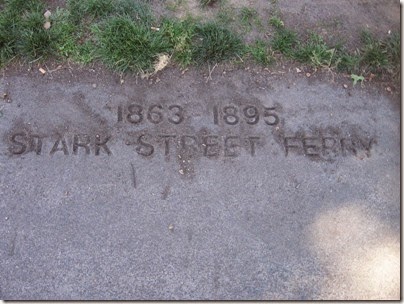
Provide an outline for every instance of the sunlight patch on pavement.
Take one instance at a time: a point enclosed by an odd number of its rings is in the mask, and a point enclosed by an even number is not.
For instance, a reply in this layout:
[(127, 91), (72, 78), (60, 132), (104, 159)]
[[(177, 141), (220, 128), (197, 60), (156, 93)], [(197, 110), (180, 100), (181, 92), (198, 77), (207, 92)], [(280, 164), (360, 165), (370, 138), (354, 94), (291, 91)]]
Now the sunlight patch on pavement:
[(314, 220), (308, 231), (309, 247), (326, 270), (328, 274), (319, 297), (323, 299), (344, 300), (389, 300), (400, 299), (400, 249), (399, 236), (395, 237), (386, 225), (364, 208), (362, 202), (352, 202), (341, 207), (319, 214)]

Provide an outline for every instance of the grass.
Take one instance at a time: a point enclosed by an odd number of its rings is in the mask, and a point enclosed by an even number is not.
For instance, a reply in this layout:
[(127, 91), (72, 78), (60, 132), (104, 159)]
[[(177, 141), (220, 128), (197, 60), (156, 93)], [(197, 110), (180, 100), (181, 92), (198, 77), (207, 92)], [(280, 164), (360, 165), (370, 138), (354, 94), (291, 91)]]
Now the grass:
[(222, 5), (219, 10), (216, 16), (216, 18), (217, 22), (223, 26), (226, 26), (232, 24), (236, 19), (236, 12), (235, 8), (230, 5)]
[(27, 0), (29, 1), (15, 0), (10, 0), (5, 3), (5, 7), (0, 15), (0, 65), (4, 65), (10, 59), (18, 55), (26, 58), (30, 60), (41, 57), (46, 58), (54, 53), (53, 43), (54, 35), (43, 27), (45, 21), (43, 16), (44, 10), (44, 5), (41, 1)]
[(250, 30), (251, 30), (252, 26), (255, 25), (259, 27), (261, 26), (261, 23), (259, 18), (258, 13), (255, 9), (247, 7), (242, 7), (239, 15), (241, 23), (244, 27)]
[(358, 56), (358, 53), (349, 54), (348, 52), (342, 52), (344, 53), (340, 54), (339, 59), (340, 59), (337, 66), (337, 70), (352, 73), (360, 73), (360, 66), (361, 58), (359, 54)]
[(68, 0), (67, 5), (72, 23), (86, 24), (96, 22), (106, 17), (117, 16), (129, 16), (136, 20), (150, 25), (153, 20), (152, 12), (149, 6), (146, 2), (139, 0)]
[(381, 42), (373, 38), (369, 32), (363, 31), (361, 37), (361, 39), (364, 44), (364, 46), (362, 50), (362, 54), (361, 63), (366, 66), (366, 68), (372, 71), (375, 71), (380, 68), (386, 68), (389, 62), (387, 55), (387, 50)]
[(273, 26), (277, 29), (280, 29), (284, 27), (284, 23), (280, 18), (276, 16), (272, 16), (269, 20), (269, 25)]
[(114, 4), (112, 0), (67, 0), (67, 6), (69, 10), (72, 21), (77, 23), (85, 19), (83, 17), (90, 17), (91, 19), (95, 19), (107, 16), (113, 13), (115, 8)]
[(172, 59), (176, 62), (180, 64), (180, 66), (185, 67), (191, 64), (193, 59), (192, 41), (195, 35), (195, 24), (192, 19), (188, 19), (181, 21), (167, 19), (163, 21), (162, 29), (163, 37), (168, 40), (171, 50), (172, 55)]
[(183, 4), (184, 0), (169, 0), (168, 2), (167, 0), (165, 4), (167, 9), (173, 12), (177, 11), (178, 7), (179, 9)]
[(297, 33), (284, 27), (283, 22), (279, 19), (274, 19), (270, 18), (270, 24), (274, 26), (276, 31), (271, 42), (272, 49), (282, 54), (286, 57), (315, 68), (322, 68), (335, 69), (350, 73), (368, 73), (366, 72), (397, 74), (399, 73), (401, 44), (399, 34), (393, 34), (384, 40), (376, 39), (368, 32), (363, 32), (361, 36), (362, 48), (353, 52), (344, 49), (340, 46), (330, 46), (324, 41), (322, 37), (312, 32), (307, 39), (303, 40), (299, 39)]
[(53, 49), (53, 36), (51, 31), (45, 30), (43, 26), (44, 22), (43, 12), (38, 8), (38, 10), (28, 12), (22, 16), (20, 27), (20, 36), (17, 42), (17, 47), (21, 53), (30, 59), (34, 59), (40, 57), (44, 57), (52, 55)]
[(298, 41), (297, 39), (297, 35), (294, 31), (284, 28), (277, 30), (271, 42), (272, 47), (274, 51), (277, 51), (284, 55), (290, 58), (293, 54), (294, 49), (296, 46)]
[(150, 71), (155, 61), (158, 54), (169, 52), (170, 46), (166, 38), (164, 40), (160, 31), (153, 32), (147, 27), (139, 23), (128, 16), (116, 16), (108, 19), (101, 24), (93, 27), (93, 31), (97, 39), (98, 55), (105, 64), (121, 72), (132, 71), (140, 71), (145, 72)]
[(17, 31), (16, 26), (10, 12), (6, 10), (0, 14), (0, 66), (7, 62), (11, 58), (16, 54), (16, 49)]
[(54, 45), (56, 50), (61, 57), (70, 58), (78, 58), (80, 53), (79, 48), (79, 44), (76, 42), (79, 38), (79, 34), (76, 34), (78, 30), (77, 26), (69, 22), (70, 15), (68, 11), (62, 9), (58, 9), (51, 17), (52, 25), (50, 29), (56, 39), (53, 40)]
[(394, 65), (400, 64), (401, 60), (401, 42), (400, 35), (399, 33), (395, 33), (390, 36), (383, 42), (383, 46), (386, 48), (387, 52), (387, 57), (390, 63)]
[(214, 23), (196, 25), (195, 32), (195, 36), (193, 46), (193, 58), (195, 62), (199, 64), (206, 63), (216, 63), (224, 60), (231, 59), (237, 56), (241, 56), (244, 52), (244, 46), (240, 38), (229, 30)]
[[(377, 39), (368, 32), (363, 32), (361, 36), (362, 47), (352, 52), (342, 46), (329, 46), (321, 36), (312, 33), (306, 38), (302, 38), (294, 31), (286, 27), (276, 13), (268, 21), (268, 25), (272, 27), (271, 39), (257, 40), (250, 44), (243, 43), (243, 36), (229, 29), (231, 23), (233, 30), (237, 30), (236, 26), (248, 28), (262, 26), (257, 10), (247, 7), (242, 7), (239, 12), (224, 0), (200, 0), (200, 4), (205, 7), (214, 5), (220, 1), (220, 6), (216, 13), (216, 21), (204, 21), (188, 18), (184, 20), (164, 17), (159, 19), (155, 18), (147, 0), (67, 0), (66, 8), (52, 11), (50, 29), (44, 29), (45, 16), (45, 3), (40, 0), (0, 0), (0, 66), (4, 66), (14, 58), (30, 61), (57, 58), (87, 64), (97, 59), (114, 70), (146, 73), (152, 71), (157, 59), (164, 54), (173, 62), (183, 67), (193, 64), (216, 63), (237, 58), (252, 58), (258, 65), (267, 66), (275, 62), (275, 58), (282, 57), (316, 68), (334, 69), (356, 75), (368, 73), (399, 75), (401, 60), (401, 41), (398, 33), (389, 35), (386, 39)], [(185, 0), (174, 0), (179, 5)]]
[(261, 40), (257, 40), (256, 42), (248, 47), (248, 51), (254, 60), (259, 64), (266, 66), (270, 65), (274, 60), (271, 49), (270, 48), (265, 42)]

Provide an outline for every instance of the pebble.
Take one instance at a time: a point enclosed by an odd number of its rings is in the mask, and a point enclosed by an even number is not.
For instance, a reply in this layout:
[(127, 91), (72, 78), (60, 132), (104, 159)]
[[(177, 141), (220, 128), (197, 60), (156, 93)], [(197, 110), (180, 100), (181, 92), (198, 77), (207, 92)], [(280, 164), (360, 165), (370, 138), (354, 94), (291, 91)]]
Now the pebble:
[(44, 14), (44, 17), (47, 19), (49, 19), (50, 15), (51, 17), (51, 13), (48, 9)]
[(44, 29), (48, 30), (51, 26), (51, 23), (48, 21), (46, 21), (43, 26), (44, 28)]

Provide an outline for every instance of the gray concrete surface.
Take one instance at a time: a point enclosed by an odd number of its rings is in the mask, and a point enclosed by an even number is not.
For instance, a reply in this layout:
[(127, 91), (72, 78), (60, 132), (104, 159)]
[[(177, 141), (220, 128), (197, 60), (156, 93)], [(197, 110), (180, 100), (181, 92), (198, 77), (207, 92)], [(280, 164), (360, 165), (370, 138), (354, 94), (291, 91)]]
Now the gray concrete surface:
[[(2, 79), (0, 90), (7, 93), (0, 122), (0, 298), (8, 300), (37, 299), (59, 300), (178, 299), (248, 299), (252, 300), (269, 299), (399, 299), (400, 193), (400, 116), (397, 103), (371, 89), (350, 88), (299, 78), (272, 79), (255, 76), (239, 71), (216, 77), (208, 83), (195, 72), (182, 73), (170, 70), (161, 75), (161, 81), (152, 85), (145, 81), (128, 79), (121, 85), (113, 77), (101, 79), (84, 77), (79, 81), (36, 76), (12, 75)], [(236, 106), (240, 121), (236, 125), (225, 124), (222, 112), (227, 105)], [(162, 123), (158, 113), (146, 116), (151, 105), (161, 105)], [(143, 121), (137, 115), (128, 116), (128, 105), (133, 113), (142, 106)], [(184, 112), (183, 118), (177, 115), (180, 109), (171, 105), (180, 105)], [(217, 125), (214, 118), (214, 105), (218, 108)], [(122, 106), (122, 115), (118, 120), (118, 106)]]

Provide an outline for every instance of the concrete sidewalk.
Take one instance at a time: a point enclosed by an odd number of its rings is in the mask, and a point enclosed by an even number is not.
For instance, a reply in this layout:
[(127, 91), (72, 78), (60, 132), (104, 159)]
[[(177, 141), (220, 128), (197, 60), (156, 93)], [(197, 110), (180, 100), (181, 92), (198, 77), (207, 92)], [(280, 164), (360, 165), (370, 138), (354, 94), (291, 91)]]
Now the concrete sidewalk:
[(102, 79), (87, 77), (70, 81), (11, 74), (1, 81), (0, 92), (6, 92), (10, 102), (4, 104), (0, 121), (0, 270), (0, 298), (8, 300), (166, 300), (171, 299), (220, 300), (299, 300), (322, 299), (343, 300), (400, 299), (400, 114), (397, 102), (369, 88), (356, 87), (347, 89), (329, 83), (287, 75), (282, 79), (252, 75), (240, 70), (218, 76), (208, 83), (195, 70), (182, 75), (178, 70), (167, 70), (161, 76), (161, 81), (152, 85), (145, 81), (128, 78), (122, 86), (113, 76)]

